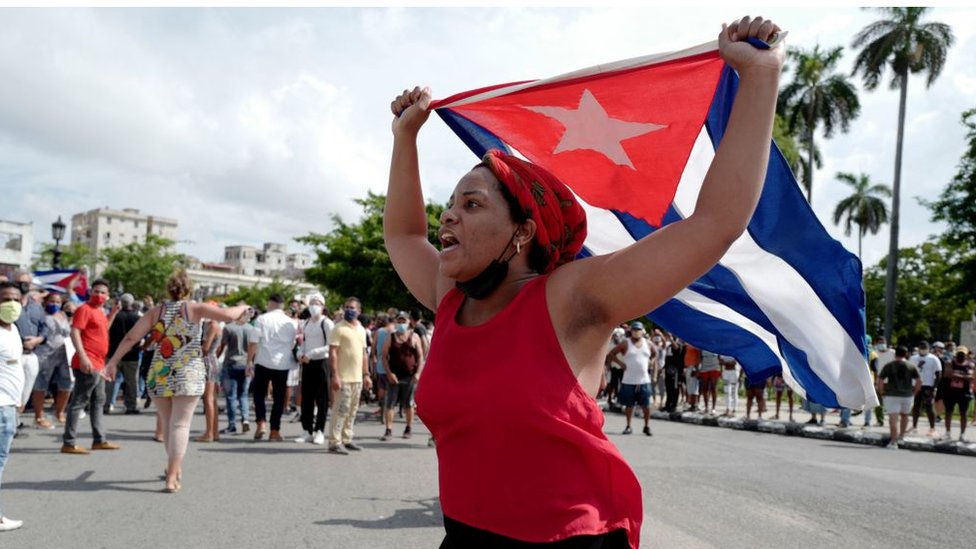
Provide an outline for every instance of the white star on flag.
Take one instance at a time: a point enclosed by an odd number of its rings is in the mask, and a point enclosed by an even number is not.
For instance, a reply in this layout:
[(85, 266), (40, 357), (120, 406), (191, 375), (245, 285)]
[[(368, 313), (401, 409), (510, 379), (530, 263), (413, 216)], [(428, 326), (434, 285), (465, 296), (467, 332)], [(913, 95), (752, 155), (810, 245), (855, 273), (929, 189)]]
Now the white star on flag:
[(584, 89), (577, 110), (560, 107), (523, 106), (525, 109), (542, 114), (558, 121), (566, 128), (553, 154), (575, 150), (591, 150), (602, 154), (617, 165), (626, 166), (632, 169), (636, 169), (620, 143), (624, 140), (646, 134), (668, 127), (666, 125), (632, 122), (611, 118), (589, 89)]

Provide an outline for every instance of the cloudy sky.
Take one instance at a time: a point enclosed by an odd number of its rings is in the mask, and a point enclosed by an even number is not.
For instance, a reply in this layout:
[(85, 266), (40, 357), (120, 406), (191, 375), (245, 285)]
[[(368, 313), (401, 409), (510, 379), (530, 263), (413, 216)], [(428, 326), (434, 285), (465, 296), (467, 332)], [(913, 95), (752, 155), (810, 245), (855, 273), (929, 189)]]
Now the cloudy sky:
[[(453, 9), (78, 9), (0, 9), (0, 194), (3, 198), (0, 218), (34, 223), (36, 240), (49, 242), (51, 221), (97, 207), (132, 208), (179, 220), (179, 250), (210, 261), (221, 259), (224, 245), (283, 241), (296, 250), (295, 235), (329, 231), (332, 212), (352, 221), (360, 214), (353, 200), (371, 191), (385, 192), (391, 140), (389, 102), (402, 88), (427, 84), (438, 98), (484, 85), (550, 76), (608, 61), (683, 48), (714, 39), (723, 22), (758, 10), (744, 7), (675, 10), (627, 8)], [(976, 104), (976, 9), (936, 8), (929, 18), (951, 24), (957, 38), (941, 78), (927, 91), (921, 77), (910, 81), (904, 163), (901, 243), (912, 246), (941, 231), (914, 197), (933, 198), (952, 177), (965, 145), (960, 113)], [(816, 174), (813, 207), (832, 235), (856, 252), (856, 236), (847, 237), (829, 221), (834, 205), (849, 192), (833, 178), (838, 171), (865, 173), (878, 182), (892, 182), (898, 94), (884, 86), (861, 94), (862, 114), (848, 133), (820, 143), (826, 162)], [(789, 43), (800, 47), (849, 45), (853, 35), (878, 16), (852, 7), (763, 9), (790, 32)], [(476, 159), (435, 116), (422, 133), (422, 169), (428, 197), (443, 203), (456, 181)], [(865, 240), (864, 263), (875, 264), (887, 251), (887, 229)], [(849, 73), (855, 53), (846, 53), (842, 69)]]

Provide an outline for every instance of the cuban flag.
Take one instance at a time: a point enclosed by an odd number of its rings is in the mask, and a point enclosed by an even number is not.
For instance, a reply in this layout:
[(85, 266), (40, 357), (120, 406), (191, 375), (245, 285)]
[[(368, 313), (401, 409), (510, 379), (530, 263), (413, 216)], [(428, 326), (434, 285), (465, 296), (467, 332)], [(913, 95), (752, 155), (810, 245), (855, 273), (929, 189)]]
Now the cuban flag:
[(37, 284), (48, 290), (66, 294), (72, 288), (79, 297), (87, 296), (88, 291), (87, 284), (87, 278), (84, 273), (77, 269), (63, 269), (55, 270), (37, 271), (33, 273), (35, 281)]
[[(550, 170), (574, 191), (588, 213), (588, 236), (581, 256), (612, 253), (693, 212), (702, 182), (727, 125), (738, 82), (737, 74), (721, 60), (716, 41), (678, 52), (647, 56), (593, 67), (547, 79), (499, 85), (461, 93), (430, 105), (475, 154), (480, 157), (490, 148), (506, 149)], [(697, 347), (736, 358), (754, 381), (781, 372), (789, 385), (804, 397), (830, 407), (859, 408), (878, 404), (868, 368), (860, 261), (827, 233), (803, 197), (785, 159), (773, 143), (763, 194), (747, 229), (715, 267), (647, 316), (655, 323)], [(649, 284), (658, 270), (668, 269), (668, 259), (662, 256), (646, 267)]]

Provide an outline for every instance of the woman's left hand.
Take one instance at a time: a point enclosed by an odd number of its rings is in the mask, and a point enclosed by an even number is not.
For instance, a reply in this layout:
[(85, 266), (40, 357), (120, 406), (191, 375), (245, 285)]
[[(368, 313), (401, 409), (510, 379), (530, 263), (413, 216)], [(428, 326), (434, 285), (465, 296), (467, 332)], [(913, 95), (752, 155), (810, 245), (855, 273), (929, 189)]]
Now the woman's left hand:
[(774, 71), (777, 75), (781, 69), (785, 59), (785, 47), (779, 44), (767, 50), (760, 49), (747, 42), (747, 38), (757, 38), (766, 42), (775, 34), (781, 32), (780, 27), (770, 20), (760, 17), (752, 18), (746, 16), (727, 25), (723, 24), (723, 29), (719, 36), (719, 49), (723, 59), (734, 69), (741, 74), (756, 70)]

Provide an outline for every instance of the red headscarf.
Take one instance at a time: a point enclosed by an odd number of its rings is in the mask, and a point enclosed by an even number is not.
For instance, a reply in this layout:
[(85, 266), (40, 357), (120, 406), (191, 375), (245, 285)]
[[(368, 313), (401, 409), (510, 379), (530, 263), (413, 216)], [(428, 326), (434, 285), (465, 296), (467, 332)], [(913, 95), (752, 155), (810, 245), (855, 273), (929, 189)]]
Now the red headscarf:
[(587, 233), (585, 213), (568, 187), (543, 168), (498, 150), (489, 150), (483, 158), (482, 162), (516, 199), (529, 218), (536, 222), (535, 244), (544, 250), (548, 261), (542, 273), (549, 273), (558, 266), (573, 260), (581, 249)]

